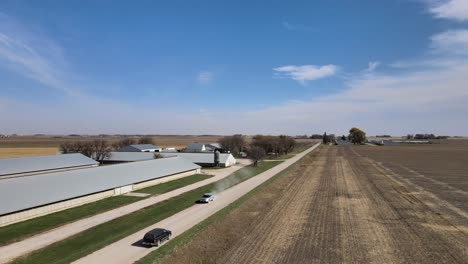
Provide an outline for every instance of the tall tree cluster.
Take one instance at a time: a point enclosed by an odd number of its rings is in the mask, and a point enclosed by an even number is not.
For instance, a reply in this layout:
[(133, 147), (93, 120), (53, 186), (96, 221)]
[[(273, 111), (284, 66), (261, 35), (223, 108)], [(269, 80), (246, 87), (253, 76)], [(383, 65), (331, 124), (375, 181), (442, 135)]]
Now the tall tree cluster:
[(353, 144), (364, 144), (366, 141), (366, 133), (360, 129), (355, 127), (354, 127), (349, 131), (349, 135), (348, 137)]
[(118, 141), (113, 143), (112, 146), (112, 147), (114, 150), (118, 150), (126, 146), (135, 144), (138, 142), (133, 138), (124, 138)]
[(247, 145), (243, 136), (239, 134), (235, 134), (237, 135), (230, 136), (226, 136), (220, 139), (219, 142), (224, 150), (230, 151), (233, 155), (237, 156), (240, 152), (244, 151)]
[(259, 147), (265, 150), (266, 153), (274, 153), (278, 155), (287, 154), (294, 149), (295, 145), (295, 141), (292, 137), (283, 135), (277, 136), (271, 136), (257, 135), (253, 137), (251, 145)]
[(138, 144), (153, 144), (154, 146), (154, 141), (152, 137), (148, 136), (145, 136), (138, 139)]

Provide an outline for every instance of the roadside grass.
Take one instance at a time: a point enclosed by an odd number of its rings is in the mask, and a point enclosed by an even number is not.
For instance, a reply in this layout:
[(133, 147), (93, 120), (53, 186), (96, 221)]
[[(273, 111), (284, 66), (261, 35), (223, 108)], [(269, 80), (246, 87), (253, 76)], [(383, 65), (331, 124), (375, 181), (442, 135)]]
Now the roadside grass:
[(121, 196), (115, 196), (80, 206), (28, 220), (3, 227), (0, 228), (0, 246), (8, 244), (28, 238), (34, 235), (66, 224), (70, 222), (104, 212), (115, 208), (141, 200), (141, 197)]
[(213, 177), (213, 175), (199, 174), (195, 174), (197, 175), (190, 176), (175, 180), (148, 187), (141, 189), (136, 190), (135, 192), (142, 193), (146, 193), (155, 195), (164, 193), (180, 188), (197, 182)]
[(247, 166), (237, 171), (229, 176), (214, 183), (206, 185), (196, 189), (153, 205), (143, 208), (135, 212), (110, 221), (84, 231), (71, 237), (55, 243), (49, 246), (17, 259), (12, 263), (69, 263), (87, 255), (125, 237), (130, 235), (185, 209), (193, 205), (195, 201), (199, 199), (200, 195), (204, 193), (213, 191), (213, 189), (221, 187), (226, 188), (231, 187), (251, 177), (269, 169), (282, 162), (261, 162), (258, 167)]
[(271, 160), (282, 160), (291, 158), (300, 153), (313, 146), (313, 144), (302, 144), (300, 145), (295, 147), (292, 151), (287, 154), (279, 155), (280, 156), (273, 155), (269, 155), (264, 159)]
[(232, 211), (240, 206), (251, 198), (256, 194), (265, 188), (276, 179), (280, 177), (289, 171), (294, 165), (293, 165), (272, 177), (243, 196), (198, 224), (164, 244), (159, 248), (157, 250), (153, 251), (141, 259), (135, 262), (135, 264), (150, 264), (159, 263), (159, 260), (165, 256), (173, 252), (177, 248), (183, 246), (191, 241), (193, 237), (201, 233), (205, 229), (212, 224), (223, 219), (225, 217)]
[(288, 159), (295, 156), (296, 155), (288, 154), (284, 154), (282, 155), (278, 155), (280, 156), (274, 155), (269, 155), (264, 159), (269, 160), (281, 160)]
[[(137, 197), (121, 195), (108, 198), (80, 206), (28, 220), (3, 227), (0, 227), (0, 246), (5, 245), (28, 238), (32, 236), (69, 223), (107, 211), (150, 197)], [(149, 193), (155, 195), (165, 193), (208, 178), (212, 177), (211, 175), (198, 174), (186, 177), (138, 190), (136, 192)]]
[(313, 146), (315, 144), (304, 144), (306, 145), (301, 145), (294, 148), (289, 154), (291, 155), (298, 154)]

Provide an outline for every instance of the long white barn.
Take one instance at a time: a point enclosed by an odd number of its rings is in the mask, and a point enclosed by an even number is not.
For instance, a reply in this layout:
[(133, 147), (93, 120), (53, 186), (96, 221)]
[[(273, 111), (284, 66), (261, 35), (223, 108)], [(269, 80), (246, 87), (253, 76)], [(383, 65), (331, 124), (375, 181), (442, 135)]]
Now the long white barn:
[(30, 176), (4, 179), (0, 180), (0, 201), (9, 201), (0, 203), (0, 227), (12, 223), (47, 214), (123, 193), (168, 181), (192, 175), (200, 172), (200, 167), (188, 160), (180, 157), (172, 157), (163, 159), (158, 159), (85, 169), (43, 174), (39, 176)]
[(99, 163), (92, 159), (78, 153), (66, 154), (42, 156), (11, 158), (6, 158), (0, 159), (0, 178), (23, 176), (35, 174), (46, 173), (57, 171), (86, 168), (98, 166)]
[[(176, 156), (184, 158), (189, 160), (196, 164), (197, 164), (203, 167), (211, 167), (215, 166), (215, 156), (214, 152), (194, 153), (179, 152), (173, 153), (163, 153), (165, 152), (159, 154), (163, 157), (171, 157)], [(232, 154), (228, 153), (219, 153), (219, 162), (221, 167), (229, 167), (236, 164), (236, 160)]]

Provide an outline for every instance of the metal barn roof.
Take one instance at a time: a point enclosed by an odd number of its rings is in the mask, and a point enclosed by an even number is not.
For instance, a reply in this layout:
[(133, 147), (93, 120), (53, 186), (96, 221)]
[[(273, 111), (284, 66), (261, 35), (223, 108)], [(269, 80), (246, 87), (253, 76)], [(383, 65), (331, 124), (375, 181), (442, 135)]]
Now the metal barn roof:
[(132, 145), (126, 146), (120, 149), (119, 152), (136, 151), (142, 151), (152, 149), (162, 149), (158, 146), (156, 146), (152, 144), (134, 144)]
[(106, 166), (61, 172), (44, 174), (39, 177), (37, 176), (12, 178), (0, 180), (0, 201), (9, 201), (0, 203), (0, 215), (6, 214), (22, 210), (91, 194), (113, 189), (119, 187), (163, 177), (200, 168), (201, 167), (186, 159), (178, 157), (160, 159)]
[(212, 152), (217, 148), (221, 148), (221, 144), (217, 143), (200, 143), (196, 142), (198, 143), (192, 143), (188, 145), (185, 151), (189, 153), (192, 152)]
[(105, 159), (105, 161), (112, 161), (131, 162), (135, 161), (152, 160), (154, 159), (154, 153), (150, 152), (111, 152), (111, 156), (110, 157)]
[(192, 143), (188, 145), (186, 149), (187, 152), (201, 152), (205, 150), (205, 144), (201, 143)]
[(36, 172), (68, 168), (86, 166), (98, 165), (99, 163), (94, 160), (83, 155), (78, 153), (72, 154), (65, 154), (45, 156), (24, 157), (16, 158), (12, 158), (0, 159), (0, 176), (15, 174)]
[[(214, 162), (214, 154), (213, 152), (209, 153), (187, 153), (183, 152), (175, 153), (163, 153), (165, 152), (159, 154), (163, 157), (169, 157), (178, 156), (189, 160), (195, 163), (202, 164), (200, 163), (209, 164), (213, 164)], [(219, 160), (220, 163), (226, 163), (230, 157), (233, 159), (235, 158), (229, 153), (220, 153)]]

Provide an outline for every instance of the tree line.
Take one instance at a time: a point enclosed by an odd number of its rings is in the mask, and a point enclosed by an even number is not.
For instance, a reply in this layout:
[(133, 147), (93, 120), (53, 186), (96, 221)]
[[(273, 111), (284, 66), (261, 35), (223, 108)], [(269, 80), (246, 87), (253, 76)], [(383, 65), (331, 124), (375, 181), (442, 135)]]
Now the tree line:
[(61, 144), (59, 148), (61, 153), (65, 154), (72, 153), (80, 153), (97, 161), (101, 163), (106, 159), (110, 157), (112, 151), (116, 151), (126, 146), (134, 144), (154, 144), (152, 137), (142, 137), (137, 140), (133, 138), (125, 138), (111, 144), (108, 140), (98, 139), (82, 141), (66, 142)]
[(253, 161), (253, 165), (257, 166), (259, 160), (262, 160), (268, 154), (280, 155), (287, 154), (294, 149), (296, 142), (292, 137), (284, 135), (277, 136), (261, 135), (257, 135), (253, 137), (250, 143), (247, 143), (244, 136), (238, 134), (231, 136), (226, 136), (220, 139), (219, 142), (224, 150), (230, 152), (236, 156), (243, 152), (247, 154), (249, 158)]

